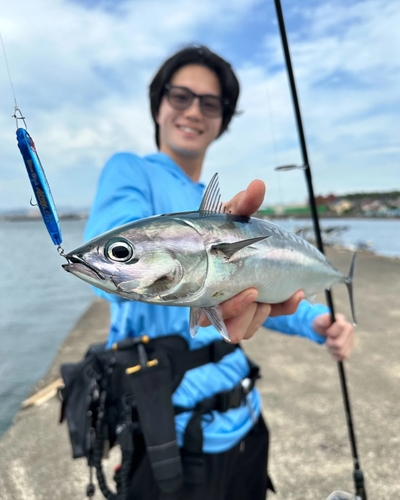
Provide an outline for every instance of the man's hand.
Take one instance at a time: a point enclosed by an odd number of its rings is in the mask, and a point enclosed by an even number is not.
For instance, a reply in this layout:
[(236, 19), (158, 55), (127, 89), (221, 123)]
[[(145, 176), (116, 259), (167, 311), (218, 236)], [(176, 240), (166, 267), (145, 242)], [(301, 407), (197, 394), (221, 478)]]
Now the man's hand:
[(228, 202), (224, 203), (226, 212), (240, 215), (249, 216), (253, 215), (258, 210), (262, 204), (266, 193), (266, 187), (264, 182), (260, 180), (254, 180), (249, 185), (247, 189), (238, 193)]
[(348, 322), (343, 314), (336, 314), (334, 323), (331, 323), (330, 313), (325, 313), (315, 318), (312, 326), (315, 331), (326, 338), (326, 346), (328, 351), (337, 362), (348, 358), (352, 350), (354, 343), (354, 328), (352, 324)]
[[(258, 295), (258, 291), (254, 288), (250, 288), (245, 290), (228, 300), (220, 304), (221, 311), (232, 343), (237, 343), (244, 339), (250, 338), (262, 325), (269, 316), (289, 315), (295, 312), (304, 295), (301, 291), (296, 292), (293, 296), (283, 303), (270, 305), (256, 302)], [(254, 180), (249, 185), (247, 189), (238, 193), (228, 202), (224, 204), (227, 212), (241, 215), (250, 216), (258, 210), (263, 202), (266, 189), (264, 182), (260, 180)], [(203, 315), (199, 323), (202, 326), (207, 326), (211, 324)]]

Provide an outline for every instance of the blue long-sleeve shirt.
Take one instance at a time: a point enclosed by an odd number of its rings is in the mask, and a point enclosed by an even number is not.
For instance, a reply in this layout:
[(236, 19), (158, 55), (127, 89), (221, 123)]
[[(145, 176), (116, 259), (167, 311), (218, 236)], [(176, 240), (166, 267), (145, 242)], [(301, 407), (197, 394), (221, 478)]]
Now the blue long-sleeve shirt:
[[(178, 212), (198, 209), (204, 189), (204, 184), (194, 182), (165, 154), (159, 153), (142, 158), (130, 153), (119, 153), (111, 158), (104, 167), (85, 232), (85, 239), (90, 239), (104, 232), (130, 221), (158, 214)], [(111, 320), (108, 343), (111, 344), (125, 338), (147, 334), (152, 338), (178, 333), (186, 339), (190, 349), (196, 349), (215, 341), (223, 341), (214, 327), (200, 328), (195, 338), (191, 337), (189, 331), (189, 309), (184, 307), (162, 306), (126, 300), (97, 289), (96, 293), (110, 302)], [(248, 374), (249, 368), (247, 360), (242, 350), (237, 349), (217, 363), (209, 363), (187, 372), (173, 395), (173, 404), (191, 409), (198, 402), (219, 392), (232, 389)], [(221, 413), (214, 412), (214, 419), (203, 420), (204, 451), (210, 453), (222, 452), (232, 447), (249, 431), (253, 424), (252, 416), (260, 413), (261, 404), (259, 392), (255, 388), (247, 398), (252, 411), (246, 405)], [(292, 315), (266, 319), (265, 327), (291, 335), (299, 335), (320, 343), (325, 340), (314, 332), (311, 325), (316, 316), (327, 311), (326, 305), (310, 305), (307, 301), (302, 301), (296, 313)], [(191, 412), (186, 412), (176, 416), (177, 443), (182, 444), (183, 433)]]

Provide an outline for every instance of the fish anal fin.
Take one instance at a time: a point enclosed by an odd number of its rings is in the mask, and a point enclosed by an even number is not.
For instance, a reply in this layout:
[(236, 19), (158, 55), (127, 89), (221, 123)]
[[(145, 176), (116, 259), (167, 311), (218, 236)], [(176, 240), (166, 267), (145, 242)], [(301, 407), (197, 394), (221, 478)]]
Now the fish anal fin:
[(270, 238), (270, 234), (265, 236), (248, 239), (232, 243), (223, 243), (213, 244), (211, 247), (212, 250), (217, 250), (223, 253), (229, 258), (238, 251), (244, 248), (265, 239)]
[(212, 307), (202, 308), (202, 310), (212, 324), (216, 329), (222, 336), (226, 341), (231, 342), (231, 341), (222, 316), (221, 309), (217, 305)]

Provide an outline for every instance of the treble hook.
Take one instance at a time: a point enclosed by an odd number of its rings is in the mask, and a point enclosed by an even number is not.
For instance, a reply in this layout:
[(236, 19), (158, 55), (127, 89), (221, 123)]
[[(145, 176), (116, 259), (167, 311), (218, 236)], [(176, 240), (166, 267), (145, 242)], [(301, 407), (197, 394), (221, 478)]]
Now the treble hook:
[(31, 195), (30, 201), (31, 202), (29, 202), (31, 206), (38, 206), (38, 203), (32, 203), (32, 201), (33, 197)]
[[(22, 113), (20, 109), (19, 109), (16, 104), (14, 108), (14, 114), (11, 116), (14, 117), (16, 120), (16, 126), (17, 130), (19, 128), (19, 124), (18, 120), (22, 120), (26, 130), (27, 128), (27, 124), (26, 126), (25, 118)], [(18, 112), (20, 116), (16, 116)]]

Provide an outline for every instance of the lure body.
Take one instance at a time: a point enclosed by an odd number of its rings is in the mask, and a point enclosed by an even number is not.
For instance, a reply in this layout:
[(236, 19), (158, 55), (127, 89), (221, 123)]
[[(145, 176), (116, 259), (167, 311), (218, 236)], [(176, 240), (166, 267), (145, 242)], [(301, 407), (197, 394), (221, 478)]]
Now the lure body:
[(54, 244), (61, 245), (62, 241), (62, 235), (58, 216), (56, 208), (46, 176), (42, 166), (33, 140), (25, 128), (18, 128), (16, 132), (18, 146), (22, 155), (30, 181), (44, 222)]

